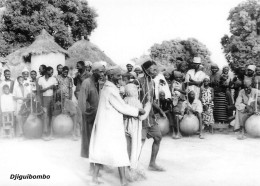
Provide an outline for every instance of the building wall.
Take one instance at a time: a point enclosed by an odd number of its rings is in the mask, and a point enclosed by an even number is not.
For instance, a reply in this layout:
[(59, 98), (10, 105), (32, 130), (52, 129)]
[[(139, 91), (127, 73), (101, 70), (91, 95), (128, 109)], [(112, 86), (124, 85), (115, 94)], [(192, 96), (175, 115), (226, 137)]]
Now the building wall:
[(36, 71), (38, 76), (39, 76), (39, 69), (40, 65), (44, 64), (44, 65), (53, 67), (54, 71), (54, 75), (58, 74), (57, 73), (57, 65), (62, 64), (64, 67), (65, 63), (65, 55), (60, 53), (49, 53), (51, 54), (36, 55), (32, 56), (31, 59), (31, 70), (35, 70)]

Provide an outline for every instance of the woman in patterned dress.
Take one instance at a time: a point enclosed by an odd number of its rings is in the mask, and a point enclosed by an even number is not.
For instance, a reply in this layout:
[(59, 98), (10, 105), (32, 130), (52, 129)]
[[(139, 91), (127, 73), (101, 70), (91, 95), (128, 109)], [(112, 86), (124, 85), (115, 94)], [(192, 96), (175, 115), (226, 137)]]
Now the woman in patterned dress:
[(203, 81), (203, 86), (201, 87), (201, 91), (200, 95), (201, 95), (200, 99), (202, 103), (203, 107), (202, 118), (202, 124), (204, 125), (204, 129), (206, 130), (210, 130), (212, 133), (212, 126), (214, 123), (213, 111), (214, 103), (213, 104), (214, 96), (214, 89), (209, 86), (210, 82), (210, 78), (209, 77), (205, 77)]

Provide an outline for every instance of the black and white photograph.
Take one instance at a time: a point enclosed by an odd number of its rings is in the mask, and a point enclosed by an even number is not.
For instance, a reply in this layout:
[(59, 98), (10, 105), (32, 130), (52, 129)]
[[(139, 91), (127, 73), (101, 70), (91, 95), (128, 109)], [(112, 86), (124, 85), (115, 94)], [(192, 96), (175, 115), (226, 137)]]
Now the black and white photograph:
[(260, 162), (260, 96), (260, 0), (61, 0), (0, 0), (0, 186), (259, 186), (258, 169)]

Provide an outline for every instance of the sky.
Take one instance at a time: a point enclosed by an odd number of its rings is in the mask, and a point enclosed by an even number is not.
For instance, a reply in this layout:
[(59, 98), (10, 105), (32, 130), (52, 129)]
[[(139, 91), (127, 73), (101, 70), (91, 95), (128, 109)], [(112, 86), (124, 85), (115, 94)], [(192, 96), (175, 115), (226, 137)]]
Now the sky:
[(227, 19), (230, 10), (243, 1), (241, 0), (88, 0), (90, 6), (95, 9), (98, 15), (97, 21), (98, 27), (92, 33), (90, 37), (90, 41), (98, 46), (116, 63), (121, 65), (125, 64), (134, 58), (137, 58), (144, 54), (149, 54), (149, 48), (156, 43), (162, 43), (163, 40), (195, 38), (207, 46), (211, 53), (211, 59), (221, 67), (227, 63), (221, 48), (220, 39), (226, 34), (230, 35), (229, 28), (229, 22)]

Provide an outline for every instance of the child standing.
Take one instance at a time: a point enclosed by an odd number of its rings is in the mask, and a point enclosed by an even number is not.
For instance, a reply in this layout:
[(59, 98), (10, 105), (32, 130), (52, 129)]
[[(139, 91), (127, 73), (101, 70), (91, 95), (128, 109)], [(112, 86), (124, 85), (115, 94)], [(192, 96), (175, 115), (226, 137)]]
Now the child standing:
[[(12, 119), (14, 114), (15, 109), (14, 104), (13, 96), (10, 92), (10, 89), (8, 85), (4, 85), (2, 89), (3, 93), (1, 96), (1, 104), (2, 118), (6, 115), (7, 115), (11, 114)], [(9, 132), (10, 132), (10, 135), (14, 136), (14, 128), (11, 128)], [(2, 130), (3, 132), (4, 134), (4, 130)]]
[[(173, 126), (173, 136), (171, 136), (175, 139), (179, 139), (182, 137), (180, 131), (180, 127), (179, 122), (180, 124), (181, 111), (182, 105), (185, 100), (185, 94), (186, 96), (185, 87), (183, 81), (183, 77), (182, 73), (178, 71), (174, 71), (174, 79), (172, 85), (172, 90), (173, 108), (173, 113), (175, 126)], [(176, 133), (175, 131), (174, 129), (176, 129)]]
[(204, 130), (208, 130), (212, 132), (213, 132), (213, 127), (214, 121), (213, 112), (214, 102), (213, 104), (214, 96), (214, 89), (209, 86), (210, 82), (210, 81), (209, 77), (205, 77), (203, 81), (203, 86), (201, 87), (201, 91), (200, 95), (201, 95), (200, 99), (202, 103), (203, 108), (202, 117), (202, 125), (204, 125)]
[(28, 93), (23, 85), (24, 84), (24, 80), (22, 76), (19, 76), (17, 79), (18, 85), (16, 86), (14, 86), (13, 94), (16, 105), (15, 111), (16, 121), (16, 136), (21, 137), (22, 137), (23, 134), (22, 129), (23, 121), (22, 117), (23, 118), (19, 113), (20, 110), (24, 100), (26, 100), (27, 95)]
[(3, 93), (1, 96), (1, 111), (4, 112), (14, 112), (15, 110), (13, 96), (10, 92), (10, 87), (8, 85), (4, 85), (2, 89)]

